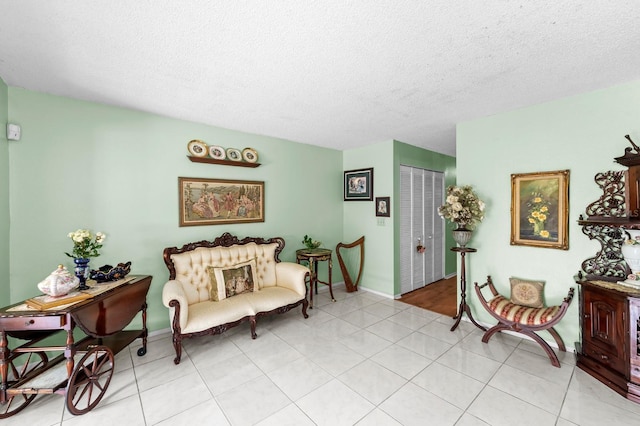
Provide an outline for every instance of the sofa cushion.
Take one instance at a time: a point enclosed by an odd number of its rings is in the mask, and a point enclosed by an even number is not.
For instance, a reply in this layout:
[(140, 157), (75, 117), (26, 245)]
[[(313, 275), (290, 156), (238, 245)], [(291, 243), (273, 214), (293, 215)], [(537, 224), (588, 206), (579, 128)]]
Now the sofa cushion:
[(188, 318), (186, 325), (180, 332), (184, 334), (198, 332), (209, 329), (215, 325), (219, 325), (237, 321), (248, 316), (254, 315), (252, 308), (245, 297), (246, 293), (235, 297), (228, 298), (218, 302), (207, 301), (189, 305)]
[[(254, 258), (247, 261), (225, 267), (208, 267), (207, 269), (213, 271), (213, 277), (210, 273), (212, 288), (211, 293), (213, 301), (221, 300), (225, 298), (235, 296), (244, 293), (259, 290), (255, 284), (256, 271), (256, 262)], [(214, 293), (218, 297), (214, 298)]]
[(215, 267), (211, 266), (207, 266), (206, 269), (209, 276), (211, 286), (210, 291), (210, 301), (218, 301), (223, 300), (226, 296), (224, 286), (218, 284), (215, 272)]
[(559, 311), (560, 306), (556, 306), (535, 308), (512, 303), (505, 296), (498, 295), (488, 302), (489, 308), (501, 317), (507, 320), (530, 326), (536, 326), (544, 324), (554, 319)]
[(257, 313), (262, 312), (268, 312), (286, 305), (295, 303), (305, 298), (294, 291), (284, 287), (273, 286), (275, 287), (267, 287), (257, 292), (242, 294), (250, 304), (253, 311)]

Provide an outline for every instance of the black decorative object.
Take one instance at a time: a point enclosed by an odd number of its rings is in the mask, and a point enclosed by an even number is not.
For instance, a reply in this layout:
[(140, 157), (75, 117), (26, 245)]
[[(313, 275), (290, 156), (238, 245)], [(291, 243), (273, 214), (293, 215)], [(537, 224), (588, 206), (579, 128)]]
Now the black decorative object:
[(120, 263), (114, 267), (110, 265), (105, 265), (101, 267), (97, 270), (91, 270), (90, 274), (90, 278), (94, 280), (99, 283), (107, 282), (111, 281), (115, 281), (124, 278), (130, 271), (131, 263), (130, 261), (125, 263)]

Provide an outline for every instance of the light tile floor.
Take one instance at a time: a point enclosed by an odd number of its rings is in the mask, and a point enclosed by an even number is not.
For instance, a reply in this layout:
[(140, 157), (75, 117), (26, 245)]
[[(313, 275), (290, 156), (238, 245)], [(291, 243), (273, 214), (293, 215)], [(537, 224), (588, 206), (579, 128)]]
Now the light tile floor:
[(251, 340), (247, 323), (222, 335), (197, 338), (185, 341), (182, 363), (173, 365), (174, 352), (169, 333), (150, 337), (147, 354), (140, 358), (136, 354), (139, 341), (117, 355), (114, 376), (104, 398), (95, 409), (83, 416), (73, 416), (65, 409), (63, 397), (57, 395), (39, 396), (20, 413), (0, 421), (1, 425), (201, 425), (445, 425), (469, 426), (476, 425), (636, 425), (640, 416), (640, 405), (627, 400), (575, 367), (573, 353), (562, 354), (562, 369), (552, 367), (543, 351), (533, 342), (506, 335), (494, 336), (488, 345), (481, 342), (481, 331), (465, 320), (455, 332), (450, 332), (451, 318), (362, 291), (350, 294), (336, 290), (337, 302), (333, 304), (324, 292), (314, 298), (316, 306), (305, 321), (299, 310), (259, 319), (257, 340)]

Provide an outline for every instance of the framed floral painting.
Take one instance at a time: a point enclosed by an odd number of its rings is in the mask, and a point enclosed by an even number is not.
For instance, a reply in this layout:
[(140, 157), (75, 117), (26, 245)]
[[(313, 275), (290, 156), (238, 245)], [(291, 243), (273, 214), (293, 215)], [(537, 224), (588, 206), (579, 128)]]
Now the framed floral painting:
[(511, 175), (511, 244), (568, 250), (568, 221), (569, 203), (568, 198), (569, 180), (570, 170), (559, 170), (561, 171), (543, 172)]
[(210, 225), (240, 223), (264, 222), (264, 181), (248, 181), (179, 177), (179, 226), (187, 226)]

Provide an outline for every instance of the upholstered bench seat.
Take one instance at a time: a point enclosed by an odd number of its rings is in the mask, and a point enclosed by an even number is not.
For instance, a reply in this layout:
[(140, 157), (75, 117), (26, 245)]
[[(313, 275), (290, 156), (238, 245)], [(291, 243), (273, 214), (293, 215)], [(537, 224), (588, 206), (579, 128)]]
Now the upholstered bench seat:
[[(494, 334), (504, 331), (520, 333), (532, 339), (539, 344), (548, 356), (553, 366), (560, 367), (560, 361), (550, 345), (535, 332), (546, 331), (553, 337), (557, 344), (559, 350), (565, 352), (566, 348), (561, 337), (553, 327), (560, 322), (566, 313), (574, 294), (574, 288), (570, 288), (568, 293), (559, 306), (545, 306), (542, 302), (542, 290), (544, 286), (542, 282), (522, 280), (515, 278), (511, 278), (512, 291), (511, 298), (507, 298), (501, 295), (495, 287), (490, 276), (487, 276), (487, 282), (481, 285), (475, 284), (475, 291), (482, 305), (498, 322), (497, 324), (486, 331), (482, 338), (482, 342), (487, 343)], [(485, 287), (489, 288), (492, 295), (492, 299), (485, 298), (481, 290)], [(539, 283), (540, 293), (534, 289)]]
[(506, 320), (528, 325), (540, 325), (545, 324), (554, 319), (560, 308), (559, 306), (536, 308), (528, 307), (512, 303), (505, 297), (501, 295), (495, 297), (488, 302), (489, 309)]

